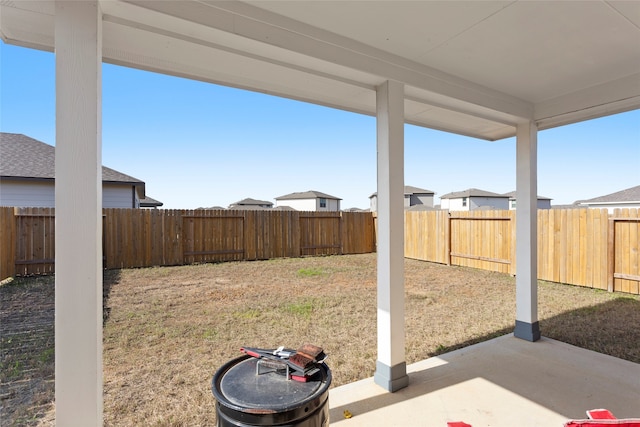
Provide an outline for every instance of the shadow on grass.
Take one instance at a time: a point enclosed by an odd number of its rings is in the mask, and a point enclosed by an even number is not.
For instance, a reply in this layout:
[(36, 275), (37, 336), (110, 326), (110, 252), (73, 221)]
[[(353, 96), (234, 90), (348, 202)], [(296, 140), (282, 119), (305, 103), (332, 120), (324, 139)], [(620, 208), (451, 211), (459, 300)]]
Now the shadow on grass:
[(118, 284), (121, 278), (121, 270), (105, 270), (103, 276), (103, 302), (102, 300), (103, 308), (103, 328), (109, 318), (111, 312), (111, 308), (108, 303), (111, 290), (114, 285)]
[(621, 296), (603, 303), (569, 311), (540, 321), (540, 328), (543, 336), (567, 343), (572, 345), (634, 362), (640, 363), (640, 304), (640, 300), (631, 297)]
[[(640, 300), (631, 297), (621, 296), (609, 301), (595, 305), (572, 310), (563, 313), (549, 318), (540, 320), (540, 328), (543, 336), (567, 343), (579, 347), (638, 363), (640, 362), (640, 329), (636, 326), (640, 324)], [(514, 327), (507, 327), (492, 332), (482, 336), (476, 337), (448, 346), (443, 346), (427, 354), (430, 358), (475, 344), (499, 337), (513, 332)]]
[[(54, 400), (55, 342), (54, 328), (55, 320), (55, 275), (17, 278), (0, 287), (0, 426), (30, 426), (39, 424), (51, 408)], [(103, 280), (103, 325), (111, 312), (107, 303), (112, 286), (120, 281), (120, 270), (104, 271)]]

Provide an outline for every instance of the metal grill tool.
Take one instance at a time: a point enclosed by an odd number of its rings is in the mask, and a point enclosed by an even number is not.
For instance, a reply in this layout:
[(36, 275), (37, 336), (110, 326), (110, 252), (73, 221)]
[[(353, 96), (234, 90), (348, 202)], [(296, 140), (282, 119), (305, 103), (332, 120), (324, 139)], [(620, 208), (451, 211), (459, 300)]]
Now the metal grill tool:
[(309, 344), (305, 344), (297, 350), (289, 349), (282, 346), (274, 350), (248, 347), (243, 347), (239, 350), (259, 360), (256, 366), (256, 375), (259, 375), (270, 372), (283, 372), (287, 379), (303, 382), (305, 382), (320, 370), (318, 365), (324, 362), (327, 357), (322, 348)]

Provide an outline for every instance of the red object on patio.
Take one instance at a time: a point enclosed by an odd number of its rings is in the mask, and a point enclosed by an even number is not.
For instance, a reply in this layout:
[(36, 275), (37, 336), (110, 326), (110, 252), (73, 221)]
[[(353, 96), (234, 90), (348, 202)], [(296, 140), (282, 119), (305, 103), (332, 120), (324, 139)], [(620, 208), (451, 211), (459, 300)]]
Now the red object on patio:
[(447, 422), (447, 426), (450, 427), (472, 427), (471, 425), (463, 422)]
[(586, 411), (588, 418), (594, 420), (600, 420), (604, 419), (613, 420), (617, 419), (609, 410), (605, 409), (592, 409), (594, 410), (590, 410)]
[(603, 409), (593, 409), (586, 412), (589, 419), (585, 420), (571, 420), (564, 424), (564, 427), (603, 427), (612, 426), (635, 427), (640, 427), (640, 419), (617, 419), (609, 410)]
[(615, 419), (613, 420), (573, 420), (565, 423), (564, 427), (605, 427), (612, 426), (635, 427), (640, 427), (640, 419)]

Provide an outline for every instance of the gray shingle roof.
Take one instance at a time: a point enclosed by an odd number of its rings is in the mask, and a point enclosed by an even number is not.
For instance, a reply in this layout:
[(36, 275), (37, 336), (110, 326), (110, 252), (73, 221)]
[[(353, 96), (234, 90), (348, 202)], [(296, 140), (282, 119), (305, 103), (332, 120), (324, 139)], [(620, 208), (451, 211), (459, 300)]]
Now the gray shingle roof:
[[(22, 134), (0, 132), (0, 177), (18, 179), (38, 179), (53, 180), (55, 176), (55, 147)], [(145, 191), (145, 182), (102, 165), (102, 182), (117, 183), (127, 183), (136, 186), (140, 197), (144, 199)]]
[(609, 194), (586, 200), (579, 200), (574, 203), (602, 203), (633, 202), (640, 202), (640, 185), (633, 187)]
[(272, 207), (273, 203), (269, 201), (264, 201), (250, 198), (246, 198), (244, 199), (239, 201), (232, 204), (231, 206), (259, 206), (268, 205)]
[[(7, 133), (1, 132), (0, 137), (0, 176), (5, 177), (38, 178), (55, 178), (55, 147), (42, 142), (22, 134)], [(114, 182), (139, 183), (143, 183), (143, 181), (117, 171), (107, 167), (103, 166), (103, 181)]]
[[(516, 197), (516, 191), (510, 191), (512, 192), (505, 193), (502, 195), (508, 197), (511, 199), (515, 199)], [(539, 200), (553, 200), (550, 198), (538, 195), (537, 198)]]
[(440, 199), (447, 199), (467, 197), (480, 197), (503, 198), (508, 197), (508, 196), (483, 190), (472, 188), (457, 192), (452, 192), (441, 196)]
[[(436, 193), (433, 191), (416, 187), (412, 186), (404, 186), (404, 193), (405, 195), (418, 194), (422, 194), (433, 195)], [(373, 192), (369, 198), (376, 196), (377, 196), (377, 192)]]
[(342, 199), (320, 192), (311, 190), (304, 192), (298, 192), (285, 195), (274, 198), (277, 200), (283, 200), (304, 199), (310, 199), (323, 198), (337, 200), (342, 200)]
[(152, 198), (148, 196), (140, 200), (140, 207), (160, 207), (164, 204), (163, 203)]

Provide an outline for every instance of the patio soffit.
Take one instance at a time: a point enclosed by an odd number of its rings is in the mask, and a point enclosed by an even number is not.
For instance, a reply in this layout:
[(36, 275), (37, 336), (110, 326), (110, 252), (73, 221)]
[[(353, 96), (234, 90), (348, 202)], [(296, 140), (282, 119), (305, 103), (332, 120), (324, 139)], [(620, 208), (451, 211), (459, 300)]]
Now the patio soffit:
[[(405, 84), (405, 122), (417, 125), (490, 140), (514, 136), (515, 124), (532, 119), (543, 129), (640, 108), (640, 2), (618, 1), (531, 2), (527, 1), (224, 1), (130, 1), (108, 0), (99, 2), (103, 13), (103, 61), (115, 64), (256, 91), (375, 116), (375, 87), (387, 80), (396, 80)], [(54, 47), (54, 1), (0, 1), (0, 35), (6, 43), (52, 51)]]

